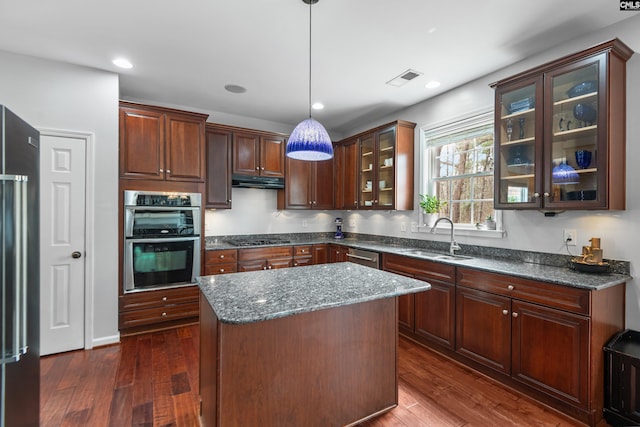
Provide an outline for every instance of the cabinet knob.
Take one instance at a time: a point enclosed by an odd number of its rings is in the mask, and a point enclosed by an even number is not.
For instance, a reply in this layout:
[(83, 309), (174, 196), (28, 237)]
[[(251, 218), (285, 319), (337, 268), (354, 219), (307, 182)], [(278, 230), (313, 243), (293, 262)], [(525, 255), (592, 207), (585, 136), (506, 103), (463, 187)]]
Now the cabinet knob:
[(167, 315), (166, 311), (165, 313), (164, 311), (162, 314), (162, 317), (166, 317)]
[(507, 315), (508, 314), (508, 310), (504, 309), (503, 308), (502, 313), (503, 315)]
[(231, 199), (228, 199), (227, 202), (228, 203), (230, 204), (231, 203)]
[(259, 166), (257, 166), (256, 165), (255, 170), (259, 170)]
[(163, 169), (159, 169), (159, 172), (162, 173), (165, 171)]
[(272, 269), (272, 266), (270, 265), (266, 268), (271, 269)]
[(172, 170), (168, 169), (167, 168), (166, 173), (170, 173), (169, 174), (172, 172), (170, 171)]
[(540, 193), (536, 192), (533, 194), (534, 199), (535, 198), (539, 198), (540, 197)]
[(297, 264), (299, 263), (294, 263), (293, 265), (294, 267), (299, 265)]
[(508, 285), (507, 288), (507, 289), (511, 291), (515, 289), (516, 288), (512, 285)]
[(219, 272), (220, 271), (222, 273), (225, 271), (224, 268), (220, 268)]
[(543, 196), (548, 198), (550, 195), (548, 192), (545, 192), (543, 195)]
[(266, 270), (267, 269), (266, 265), (264, 268), (263, 266), (263, 270)]
[(264, 171), (265, 169), (266, 168), (262, 167), (261, 170)]
[(218, 258), (223, 259), (224, 258), (224, 254), (222, 254), (218, 256), (220, 257)]
[(516, 312), (512, 312), (512, 317), (516, 318), (518, 317), (518, 313)]

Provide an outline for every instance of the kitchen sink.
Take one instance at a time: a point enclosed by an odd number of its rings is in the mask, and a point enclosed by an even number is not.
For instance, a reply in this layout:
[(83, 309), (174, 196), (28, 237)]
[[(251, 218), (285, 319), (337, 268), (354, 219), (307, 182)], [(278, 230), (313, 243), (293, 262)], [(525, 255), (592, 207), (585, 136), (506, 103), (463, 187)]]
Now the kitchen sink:
[(458, 255), (445, 254), (426, 250), (416, 249), (408, 249), (399, 251), (404, 254), (418, 256), (436, 260), (455, 260), (455, 261), (471, 259), (472, 258), (468, 256)]

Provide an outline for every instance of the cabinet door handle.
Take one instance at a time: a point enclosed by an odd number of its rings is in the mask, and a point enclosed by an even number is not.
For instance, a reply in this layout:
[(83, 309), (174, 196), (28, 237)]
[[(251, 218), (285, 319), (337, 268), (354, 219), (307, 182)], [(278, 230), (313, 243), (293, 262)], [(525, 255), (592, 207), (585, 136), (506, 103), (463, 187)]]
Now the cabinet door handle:
[(168, 169), (167, 168), (166, 173), (170, 174), (171, 172), (172, 171)]
[(165, 296), (161, 298), (163, 299), (162, 300), (163, 302), (167, 301), (167, 297)]
[(534, 199), (535, 198), (539, 198), (540, 197), (540, 193), (536, 192), (533, 194)]
[(516, 318), (518, 317), (518, 313), (516, 312), (512, 312), (512, 317)]
[(262, 167), (261, 170), (264, 171), (265, 169), (266, 168)]
[(167, 315), (166, 311), (165, 313), (164, 311), (162, 314), (162, 317), (166, 317)]
[(224, 268), (221, 268), (219, 271), (222, 273), (226, 272), (225, 271)]
[(259, 170), (259, 166), (257, 166), (256, 165), (255, 170)]
[(294, 267), (299, 265), (297, 264), (299, 263), (294, 263), (293, 265)]
[(159, 169), (159, 172), (162, 173), (165, 171), (163, 169)]
[(509, 291), (512, 291), (516, 288), (512, 285), (508, 285), (507, 288)]
[(266, 268), (271, 269), (272, 269), (272, 266), (270, 265)]
[(504, 309), (503, 308), (502, 313), (503, 315), (507, 315), (508, 314), (508, 310)]
[(218, 258), (223, 259), (225, 257), (224, 254), (222, 254), (218, 256), (220, 257)]
[(547, 198), (551, 195), (547, 192), (546, 192), (542, 195)]

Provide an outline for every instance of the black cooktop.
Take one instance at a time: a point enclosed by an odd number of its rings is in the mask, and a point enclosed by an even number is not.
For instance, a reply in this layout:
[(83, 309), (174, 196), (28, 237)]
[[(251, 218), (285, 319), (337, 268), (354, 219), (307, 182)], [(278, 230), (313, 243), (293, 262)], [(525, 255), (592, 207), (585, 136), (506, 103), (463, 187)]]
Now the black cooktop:
[(285, 244), (290, 243), (290, 241), (285, 239), (277, 238), (237, 238), (233, 239), (224, 240), (224, 242), (230, 244), (234, 246), (258, 246), (262, 245)]

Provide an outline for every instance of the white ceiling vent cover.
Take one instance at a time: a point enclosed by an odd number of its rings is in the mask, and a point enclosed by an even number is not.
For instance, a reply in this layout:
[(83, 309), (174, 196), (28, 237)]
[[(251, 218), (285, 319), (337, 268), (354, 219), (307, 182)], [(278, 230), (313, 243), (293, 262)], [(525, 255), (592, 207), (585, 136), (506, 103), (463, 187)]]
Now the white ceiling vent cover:
[(415, 70), (409, 69), (387, 82), (386, 83), (392, 86), (399, 87), (403, 86), (410, 81), (423, 74), (423, 73)]

